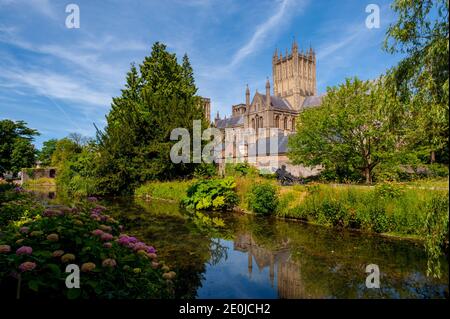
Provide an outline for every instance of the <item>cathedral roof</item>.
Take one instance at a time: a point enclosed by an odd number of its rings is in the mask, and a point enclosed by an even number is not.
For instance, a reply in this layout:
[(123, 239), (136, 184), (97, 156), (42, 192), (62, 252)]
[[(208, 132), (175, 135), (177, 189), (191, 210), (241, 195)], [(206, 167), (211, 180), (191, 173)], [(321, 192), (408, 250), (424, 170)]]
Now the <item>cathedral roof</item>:
[[(271, 95), (270, 97), (271, 101), (271, 108), (281, 110), (287, 110), (292, 111), (294, 110), (291, 106), (288, 101), (280, 97), (275, 96)], [(260, 93), (256, 93), (255, 96), (259, 96), (264, 102), (266, 97), (265, 95)]]
[(323, 96), (309, 96), (307, 97), (306, 97), (302, 105), (303, 110), (305, 108), (307, 108), (316, 106), (320, 106), (322, 104), (322, 100)]
[(216, 127), (220, 129), (221, 129), (243, 125), (244, 121), (244, 120), (243, 116), (237, 116), (229, 118), (218, 120), (216, 122)]

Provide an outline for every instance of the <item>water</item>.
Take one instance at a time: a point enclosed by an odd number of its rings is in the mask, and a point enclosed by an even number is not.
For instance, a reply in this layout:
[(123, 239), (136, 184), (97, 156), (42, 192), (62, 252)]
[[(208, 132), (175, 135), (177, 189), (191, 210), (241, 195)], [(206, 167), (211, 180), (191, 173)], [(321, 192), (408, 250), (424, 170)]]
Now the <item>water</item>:
[[(109, 208), (111, 214), (120, 219), (128, 232), (157, 247), (160, 258), (177, 271), (176, 293), (179, 298), (448, 298), (448, 259), (442, 259), (442, 277), (438, 279), (426, 276), (427, 260), (422, 244), (406, 240), (390, 239), (378, 236), (303, 224), (298, 222), (248, 215), (230, 214), (219, 214), (227, 226), (219, 231), (206, 230), (199, 226), (174, 204), (162, 201), (149, 202), (127, 198), (101, 202)], [(368, 264), (378, 264), (381, 273), (379, 289), (367, 289), (365, 283), (367, 274), (365, 270)]]

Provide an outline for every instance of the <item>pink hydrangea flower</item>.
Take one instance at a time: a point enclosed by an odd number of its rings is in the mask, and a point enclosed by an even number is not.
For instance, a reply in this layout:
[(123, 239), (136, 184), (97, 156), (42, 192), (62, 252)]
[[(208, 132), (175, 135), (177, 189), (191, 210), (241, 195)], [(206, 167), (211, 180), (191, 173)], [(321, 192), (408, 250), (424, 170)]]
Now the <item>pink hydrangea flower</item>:
[(103, 233), (101, 236), (101, 240), (105, 241), (109, 241), (113, 239), (113, 235), (112, 235), (108, 233)]
[(23, 246), (21, 247), (16, 250), (16, 254), (19, 255), (31, 255), (33, 250), (32, 249), (31, 247), (27, 246)]
[(100, 229), (95, 229), (97, 230), (93, 230), (92, 233), (94, 236), (102, 236), (104, 233), (105, 232)]
[(32, 262), (26, 262), (22, 263), (19, 267), (19, 269), (21, 272), (30, 271), (34, 269), (35, 269), (36, 265), (36, 263)]
[(29, 231), (29, 227), (24, 226), (20, 228), (19, 231), (20, 233), (27, 234)]

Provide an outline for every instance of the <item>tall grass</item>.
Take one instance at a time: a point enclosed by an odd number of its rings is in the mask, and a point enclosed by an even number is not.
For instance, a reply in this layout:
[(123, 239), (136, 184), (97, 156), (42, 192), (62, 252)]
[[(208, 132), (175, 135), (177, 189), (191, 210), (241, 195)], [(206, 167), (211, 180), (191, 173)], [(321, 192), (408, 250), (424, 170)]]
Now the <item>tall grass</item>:
[[(448, 212), (448, 191), (402, 188), (398, 186), (378, 186), (374, 188), (364, 187), (320, 185), (297, 187), (288, 192), (280, 195), (280, 204), (276, 212), (278, 216), (297, 218), (319, 224), (330, 226), (337, 226), (377, 232), (417, 236), (423, 236), (428, 234), (426, 226), (427, 216), (429, 212), (431, 203), (437, 200), (443, 204), (439, 206), (442, 211), (445, 207)], [(298, 197), (303, 197), (301, 201), (296, 201), (295, 205), (290, 204)]]
[(156, 181), (152, 182), (148, 182), (143, 185), (139, 187), (135, 190), (135, 196), (142, 198), (149, 198), (162, 199), (174, 201), (179, 202), (185, 197), (188, 188), (195, 180), (191, 180), (189, 181), (176, 181), (160, 182)]

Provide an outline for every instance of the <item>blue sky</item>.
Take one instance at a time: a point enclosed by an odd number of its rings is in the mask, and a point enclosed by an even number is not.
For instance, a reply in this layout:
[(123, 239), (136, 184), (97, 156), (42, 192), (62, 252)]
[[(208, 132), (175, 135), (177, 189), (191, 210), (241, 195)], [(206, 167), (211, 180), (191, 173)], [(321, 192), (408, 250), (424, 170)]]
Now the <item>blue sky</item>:
[[(245, 86), (248, 82), (252, 94), (257, 89), (263, 93), (266, 77), (272, 77), (271, 60), (275, 47), (283, 51), (290, 48), (294, 36), (300, 48), (309, 49), (311, 44), (317, 55), (317, 77), (319, 94), (325, 92), (327, 87), (341, 83), (347, 77), (357, 76), (363, 79), (375, 78), (397, 62), (400, 57), (383, 52), (381, 48), (387, 26), (395, 20), (388, 1), (382, 0), (259, 0), (255, 1), (233, 0), (166, 0), (128, 1), (116, 0), (102, 1), (80, 0), (67, 1), (51, 0), (0, 0), (0, 119), (24, 120), (43, 134), (35, 140), (39, 148), (46, 139), (63, 137), (74, 131), (90, 137), (95, 134), (94, 123), (102, 129), (113, 96), (119, 95), (131, 62), (140, 63), (155, 41), (163, 42), (180, 58), (186, 52), (190, 57), (200, 95), (210, 97), (212, 101), (212, 118), (219, 110), (221, 115), (229, 115), (232, 104), (244, 102)], [(368, 29), (365, 25), (366, 16), (365, 7), (373, 2), (380, 7), (380, 29)], [(68, 3), (76, 3), (80, 9), (80, 29), (68, 29), (65, 25), (67, 14), (65, 8)]]

